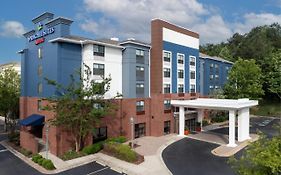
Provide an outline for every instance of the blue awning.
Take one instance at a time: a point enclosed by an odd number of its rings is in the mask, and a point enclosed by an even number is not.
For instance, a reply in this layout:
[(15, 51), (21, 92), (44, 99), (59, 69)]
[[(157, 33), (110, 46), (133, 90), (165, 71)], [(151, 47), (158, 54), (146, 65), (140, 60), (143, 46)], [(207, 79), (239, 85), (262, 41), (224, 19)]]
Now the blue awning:
[(28, 117), (19, 121), (19, 124), (23, 126), (35, 126), (42, 125), (44, 122), (45, 118), (46, 117), (38, 114), (33, 114)]

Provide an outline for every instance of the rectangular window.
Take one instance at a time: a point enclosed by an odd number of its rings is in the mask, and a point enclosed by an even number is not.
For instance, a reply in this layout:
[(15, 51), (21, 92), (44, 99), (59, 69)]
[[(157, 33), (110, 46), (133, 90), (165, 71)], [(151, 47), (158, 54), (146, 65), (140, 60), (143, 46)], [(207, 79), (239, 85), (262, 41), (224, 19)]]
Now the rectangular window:
[(191, 71), (190, 74), (190, 79), (195, 79), (195, 71)]
[(37, 90), (38, 94), (42, 94), (42, 87), (43, 89), (42, 84), (41, 82), (39, 83), (38, 84)]
[(164, 68), (164, 77), (169, 78), (170, 78), (170, 68)]
[(135, 124), (135, 138), (137, 138), (142, 137), (146, 135), (146, 130), (145, 123), (138, 123), (140, 124)]
[(195, 92), (195, 86), (196, 85), (192, 84), (190, 86), (190, 92), (193, 93)]
[(184, 71), (182, 70), (178, 70), (178, 78), (184, 78)]
[(42, 65), (39, 65), (38, 68), (38, 76), (41, 77), (42, 75)]
[(183, 84), (179, 84), (178, 87), (178, 93), (183, 93), (184, 91), (184, 85)]
[(40, 111), (42, 110), (42, 100), (38, 100), (37, 103), (37, 110)]
[(144, 64), (144, 51), (142, 50), (136, 49), (136, 62), (142, 64)]
[(171, 53), (169, 52), (164, 51), (163, 58), (164, 56), (164, 61), (166, 62), (170, 62), (171, 60)]
[(192, 56), (190, 56), (190, 66), (195, 66), (196, 62), (195, 64), (196, 60), (196, 57)]
[(145, 78), (144, 73), (144, 67), (140, 66), (136, 66), (136, 80), (139, 81), (144, 81), (144, 76)]
[(144, 101), (137, 101), (136, 104), (136, 111), (139, 112), (143, 112), (144, 110)]
[(214, 76), (212, 75), (209, 76), (211, 81), (212, 79), (213, 81)]
[(105, 46), (99, 45), (93, 45), (93, 54), (97, 56), (101, 56), (104, 57), (105, 50)]
[(170, 84), (164, 84), (164, 93), (170, 93)]
[(93, 66), (93, 75), (97, 75), (103, 77), (104, 77), (104, 64), (100, 64), (94, 63)]
[(212, 62), (210, 65), (210, 68), (213, 68), (214, 66), (214, 64)]
[(218, 64), (215, 64), (215, 68), (218, 68), (219, 67)]
[(171, 122), (169, 121), (165, 121), (164, 124), (164, 134), (170, 134), (171, 127), (169, 126), (171, 126)]
[(215, 87), (211, 85), (210, 84), (209, 88), (212, 89)]
[(219, 89), (219, 86), (215, 86), (215, 89)]
[(171, 101), (169, 100), (164, 100), (164, 110), (171, 110)]
[(41, 47), (39, 48), (38, 49), (38, 58), (41, 59), (42, 59), (42, 54), (43, 48)]
[(215, 75), (216, 80), (219, 80), (219, 75)]
[(178, 64), (184, 64), (184, 55), (182, 54), (178, 54), (177, 58), (178, 62)]
[(136, 83), (136, 94), (144, 94), (144, 83)]

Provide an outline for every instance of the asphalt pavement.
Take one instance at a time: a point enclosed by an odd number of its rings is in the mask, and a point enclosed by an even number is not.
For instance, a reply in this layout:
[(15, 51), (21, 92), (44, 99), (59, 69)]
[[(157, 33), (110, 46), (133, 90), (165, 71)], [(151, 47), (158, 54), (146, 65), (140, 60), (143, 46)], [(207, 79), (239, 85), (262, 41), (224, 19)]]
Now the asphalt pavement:
[[(163, 151), (162, 156), (165, 163), (169, 170), (175, 175), (233, 175), (234, 173), (230, 166), (227, 162), (228, 158), (218, 157), (212, 154), (211, 151), (220, 145), (215, 144), (187, 138), (181, 140), (170, 145)], [(279, 134), (278, 131), (274, 127), (274, 125), (278, 125), (281, 119), (274, 119), (263, 117), (255, 117), (250, 120), (251, 125), (250, 132), (255, 133), (259, 130), (269, 137)], [(209, 131), (222, 134), (228, 134), (228, 127)], [(235, 154), (235, 157), (238, 157), (242, 155), (244, 151), (244, 149)]]

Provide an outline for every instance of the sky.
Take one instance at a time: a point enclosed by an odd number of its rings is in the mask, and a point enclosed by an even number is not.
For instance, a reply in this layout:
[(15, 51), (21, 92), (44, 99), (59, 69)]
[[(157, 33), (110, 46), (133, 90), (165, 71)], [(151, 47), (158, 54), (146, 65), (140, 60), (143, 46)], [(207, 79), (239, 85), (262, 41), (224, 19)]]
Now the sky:
[(20, 56), (17, 52), (25, 47), (26, 40), (22, 34), (33, 29), (33, 24), (31, 20), (44, 12), (50, 12), (55, 14), (55, 16), (62, 16), (72, 19), (74, 22), (71, 27), (71, 34), (87, 37), (95, 39), (116, 37), (121, 39), (134, 38), (144, 41), (150, 42), (150, 20), (156, 18), (160, 18), (189, 29), (200, 34), (200, 44), (224, 42), (235, 33), (245, 34), (252, 28), (258, 26), (267, 24), (268, 25), (277, 22), (281, 24), (281, 0), (39, 0), (26, 0), (22, 1), (14, 0), (6, 0), (1, 2), (0, 11), (0, 64), (15, 61), (20, 61)]

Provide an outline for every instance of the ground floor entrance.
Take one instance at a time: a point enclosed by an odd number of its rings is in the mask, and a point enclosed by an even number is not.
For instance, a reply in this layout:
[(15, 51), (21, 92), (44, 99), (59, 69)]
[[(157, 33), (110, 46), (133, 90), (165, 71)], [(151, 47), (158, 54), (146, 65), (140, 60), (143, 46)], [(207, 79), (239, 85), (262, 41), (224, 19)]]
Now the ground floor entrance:
[(193, 119), (189, 119), (185, 120), (185, 130), (190, 130), (188, 131), (194, 132), (196, 129), (196, 118), (191, 118)]

